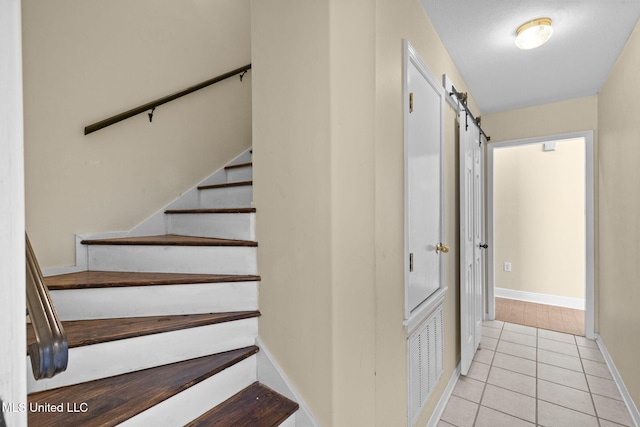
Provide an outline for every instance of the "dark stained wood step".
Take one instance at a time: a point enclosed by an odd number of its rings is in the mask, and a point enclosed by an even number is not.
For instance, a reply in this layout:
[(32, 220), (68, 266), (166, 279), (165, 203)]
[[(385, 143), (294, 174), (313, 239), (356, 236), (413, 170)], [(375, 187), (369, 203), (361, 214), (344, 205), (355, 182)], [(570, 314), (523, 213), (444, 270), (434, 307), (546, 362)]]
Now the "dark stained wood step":
[(252, 162), (248, 162), (246, 163), (237, 164), (233, 165), (225, 166), (225, 170), (233, 169), (238, 168), (246, 167), (250, 167), (252, 166)]
[(122, 238), (94, 239), (82, 240), (81, 243), (88, 245), (133, 245), (156, 246), (233, 246), (254, 247), (258, 246), (257, 242), (253, 241), (225, 239), (186, 236), (167, 234), (169, 235), (151, 236), (127, 237)]
[(241, 186), (250, 186), (252, 185), (252, 181), (243, 181), (239, 182), (236, 182), (212, 185), (198, 186), (198, 190), (202, 190), (220, 188), (232, 187)]
[(256, 382), (185, 426), (188, 427), (216, 427), (274, 427), (279, 425), (297, 410), (299, 405), (260, 383)]
[(65, 411), (68, 404), (86, 404), (87, 412), (29, 412), (28, 421), (30, 427), (89, 426), (111, 426), (116, 425), (202, 381), (258, 352), (256, 345), (245, 348), (171, 364), (84, 383), (36, 393), (28, 396), (29, 405), (47, 404), (54, 405), (63, 404)]
[(257, 281), (261, 280), (260, 276), (252, 275), (234, 275), (166, 273), (126, 272), (100, 271), (83, 271), (79, 272), (45, 277), (45, 283), (49, 290), (84, 289), (91, 288), (104, 288), (138, 286), (172, 285), (187, 284), (200, 284)]
[[(67, 337), (69, 348), (78, 347), (100, 343), (191, 328), (250, 318), (257, 317), (261, 314), (257, 311), (243, 311), (238, 312), (203, 314), (157, 316), (67, 321), (62, 322)], [(27, 346), (36, 341), (32, 328), (27, 325)]]
[(171, 210), (166, 210), (164, 214), (228, 214), (238, 214), (255, 213), (257, 209), (253, 208), (206, 208), (202, 209), (193, 209)]

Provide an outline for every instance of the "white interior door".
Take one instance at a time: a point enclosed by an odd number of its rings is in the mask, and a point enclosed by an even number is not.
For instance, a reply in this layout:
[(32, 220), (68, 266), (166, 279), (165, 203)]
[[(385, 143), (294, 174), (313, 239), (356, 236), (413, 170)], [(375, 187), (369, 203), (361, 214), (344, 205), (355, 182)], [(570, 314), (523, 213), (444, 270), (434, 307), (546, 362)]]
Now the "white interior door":
[(409, 246), (410, 267), (409, 278), (409, 309), (413, 310), (440, 287), (440, 278), (439, 258), (436, 252), (436, 243), (440, 243), (440, 196), (440, 98), (414, 63), (410, 63), (409, 74), (410, 102), (408, 154), (408, 194)]
[(484, 273), (484, 253), (483, 249), (484, 233), (484, 192), (483, 150), (481, 142), (481, 136), (478, 126), (464, 110), (460, 113), (459, 120), (460, 127), (459, 138), (460, 148), (459, 152), (460, 184), (460, 273), (461, 279), (460, 300), (461, 332), (461, 374), (466, 376), (482, 336)]
[(405, 39), (405, 106), (404, 110), (405, 124), (405, 258), (406, 262), (405, 279), (405, 326), (408, 332), (416, 326), (442, 301), (445, 293), (443, 259), (441, 253), (449, 250), (442, 247), (444, 227), (443, 202), (443, 168), (444, 90), (441, 85), (434, 77), (409, 43)]

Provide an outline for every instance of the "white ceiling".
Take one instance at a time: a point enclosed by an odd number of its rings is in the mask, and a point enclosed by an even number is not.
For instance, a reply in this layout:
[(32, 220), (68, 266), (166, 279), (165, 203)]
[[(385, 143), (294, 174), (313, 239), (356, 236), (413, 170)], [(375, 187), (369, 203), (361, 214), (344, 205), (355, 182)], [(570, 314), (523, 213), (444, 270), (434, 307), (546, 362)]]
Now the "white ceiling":
[[(480, 108), (482, 114), (491, 113), (597, 94), (640, 17), (640, 0), (419, 0), (422, 5)], [(538, 17), (550, 17), (553, 22), (554, 34), (546, 44), (536, 49), (525, 51), (515, 47), (515, 31), (522, 24)]]

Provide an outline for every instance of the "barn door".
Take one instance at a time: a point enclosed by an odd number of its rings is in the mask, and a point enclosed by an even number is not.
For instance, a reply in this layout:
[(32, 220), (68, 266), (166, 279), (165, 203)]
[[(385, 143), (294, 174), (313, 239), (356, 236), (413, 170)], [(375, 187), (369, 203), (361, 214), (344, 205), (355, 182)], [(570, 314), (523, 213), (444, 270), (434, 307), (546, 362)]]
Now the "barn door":
[(460, 184), (460, 275), (461, 356), (461, 373), (466, 376), (482, 336), (484, 273), (484, 199), (483, 140), (479, 128), (473, 119), (463, 109), (459, 117), (459, 138), (460, 148), (459, 152)]

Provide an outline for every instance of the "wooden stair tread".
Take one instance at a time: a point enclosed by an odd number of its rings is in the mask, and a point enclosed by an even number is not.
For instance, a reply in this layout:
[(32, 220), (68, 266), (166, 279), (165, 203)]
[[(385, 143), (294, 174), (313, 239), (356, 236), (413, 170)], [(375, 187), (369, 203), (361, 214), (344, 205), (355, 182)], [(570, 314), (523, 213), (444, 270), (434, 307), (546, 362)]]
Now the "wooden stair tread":
[(249, 162), (245, 163), (237, 164), (233, 165), (225, 166), (225, 170), (233, 169), (237, 168), (250, 167), (252, 166), (252, 162)]
[(186, 427), (200, 427), (211, 426), (226, 427), (230, 426), (239, 427), (269, 427), (278, 426), (296, 411), (299, 405), (260, 383), (256, 382), (195, 420), (187, 424)]
[[(215, 324), (256, 317), (261, 314), (257, 311), (241, 311), (237, 312), (202, 314), (156, 316), (66, 321), (62, 322), (67, 338), (69, 348), (78, 347), (112, 341), (184, 329)], [(33, 328), (27, 325), (27, 345), (36, 342)]]
[(137, 286), (192, 284), (217, 283), (260, 281), (260, 276), (250, 275), (193, 274), (167, 273), (124, 272), (104, 271), (83, 271), (79, 272), (45, 277), (45, 283), (49, 290), (82, 289), (91, 288), (103, 288)]
[(233, 187), (240, 186), (248, 186), (252, 185), (252, 181), (243, 181), (239, 182), (236, 182), (210, 185), (198, 186), (198, 190), (212, 189), (219, 188)]
[(166, 210), (164, 214), (223, 214), (230, 213), (228, 214), (241, 213), (255, 213), (257, 209), (253, 208), (205, 208), (201, 209), (192, 209), (170, 210)]
[(32, 394), (28, 398), (29, 405), (44, 404), (58, 405), (63, 403), (65, 411), (67, 403), (76, 404), (86, 403), (87, 412), (29, 412), (28, 421), (30, 426), (111, 426), (116, 425), (198, 383), (258, 352), (256, 345), (227, 352), (106, 378)]
[(91, 245), (134, 245), (157, 246), (233, 246), (254, 247), (258, 246), (257, 242), (253, 241), (226, 239), (186, 236), (167, 234), (168, 235), (127, 237), (119, 238), (97, 239), (89, 239), (80, 241), (82, 244)]

